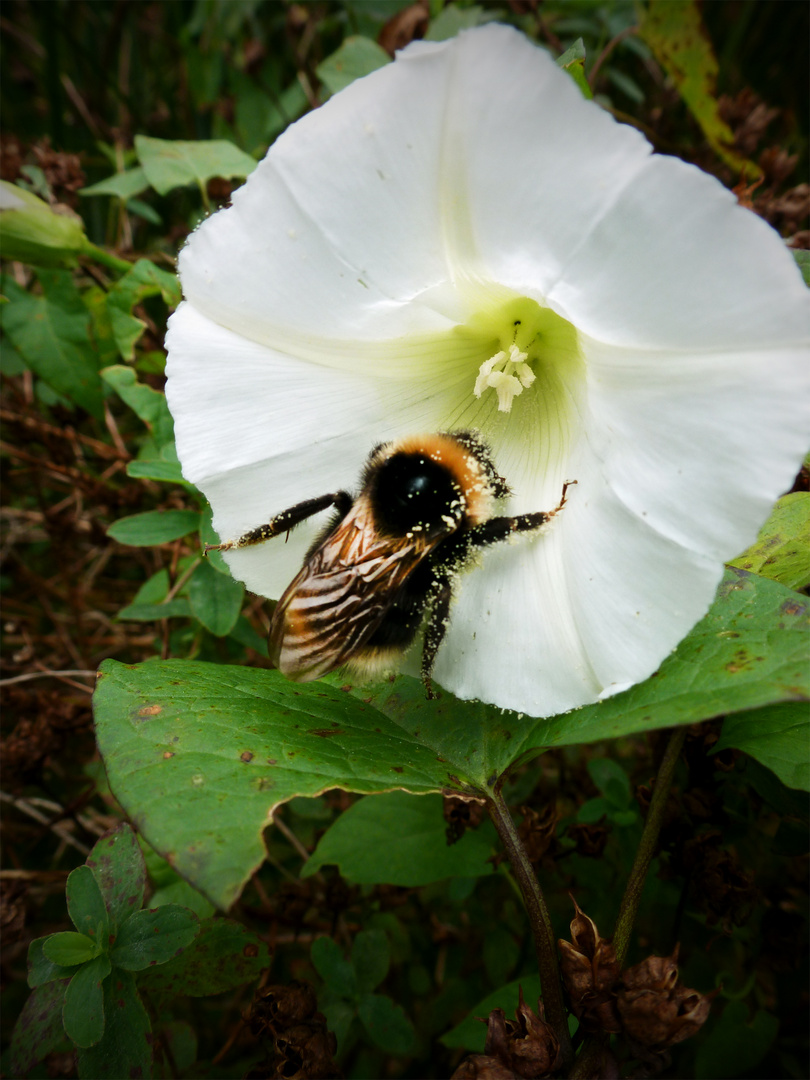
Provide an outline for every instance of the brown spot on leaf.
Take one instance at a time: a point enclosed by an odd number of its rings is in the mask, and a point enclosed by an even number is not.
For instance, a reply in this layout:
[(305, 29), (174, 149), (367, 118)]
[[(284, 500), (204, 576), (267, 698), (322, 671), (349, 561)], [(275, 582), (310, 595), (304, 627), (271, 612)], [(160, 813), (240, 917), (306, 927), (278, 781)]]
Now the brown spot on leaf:
[(155, 704), (141, 707), (138, 711), (138, 715), (144, 718), (157, 715), (161, 713), (164, 708), (160, 705)]
[(344, 734), (345, 732), (339, 728), (329, 728), (325, 729), (312, 729), (308, 731), (308, 734), (323, 738), (327, 738), (335, 735)]
[(170, 751), (165, 751), (162, 755), (164, 759), (169, 759), (174, 757), (175, 756), (174, 752)]
[(253, 752), (247, 751), (243, 751), (240, 756), (240, 760), (245, 763), (248, 763), (253, 760), (254, 756)]

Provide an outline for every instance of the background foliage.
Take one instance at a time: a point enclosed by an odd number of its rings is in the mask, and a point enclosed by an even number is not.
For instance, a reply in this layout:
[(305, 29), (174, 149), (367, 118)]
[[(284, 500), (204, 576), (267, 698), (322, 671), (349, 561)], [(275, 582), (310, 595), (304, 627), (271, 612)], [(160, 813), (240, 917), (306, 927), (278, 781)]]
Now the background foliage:
[[(515, 756), (475, 738), (486, 718), (467, 711), (456, 731), (452, 703), (432, 707), (406, 679), (364, 701), (333, 679), (323, 688), (318, 722), (290, 744), (310, 764), (307, 784), (291, 772), (276, 795), (278, 828), (265, 829), (268, 730), (289, 720), (289, 687), (266, 671), (266, 611), (200, 545), (214, 540), (207, 506), (181, 477), (162, 389), (166, 316), (179, 300), (173, 260), (187, 233), (241, 181), (284, 127), (415, 36), (444, 37), (491, 17), (513, 22), (553, 52), (588, 95), (642, 129), (660, 152), (675, 153), (714, 173), (801, 250), (808, 247), (806, 4), (734, 0), (721, 4), (597, 2), (403, 3), (399, 0), (102, 2), (8, 0), (1, 21), (3, 179), (45, 200), (65, 221), (59, 248), (17, 250), (4, 238), (3, 305), (3, 681), (4, 817), (2, 1017), (5, 1075), (75, 1076), (77, 1045), (81, 1075), (107, 1075), (134, 1062), (163, 1075), (271, 1076), (273, 1043), (255, 989), (260, 970), (264, 984), (311, 982), (338, 1042), (337, 1062), (346, 1076), (448, 1077), (466, 1049), (481, 1049), (484, 1029), (473, 1018), (517, 998), (517, 983), (536, 998), (535, 966), (524, 913), (488, 822), (448, 849), (441, 798), (397, 792), (362, 800), (332, 785), (368, 792), (401, 783), (405, 757), (410, 791), (478, 784)], [(701, 1035), (676, 1048), (666, 1076), (803, 1076), (806, 1058), (807, 710), (795, 701), (806, 645), (779, 623), (804, 619), (810, 573), (806, 470), (750, 550), (738, 559), (714, 610), (669, 660), (652, 695), (647, 683), (560, 726), (506, 720), (525, 752), (506, 787), (562, 937), (573, 914), (568, 892), (608, 935), (641, 829), (662, 740), (648, 726), (712, 719), (691, 729), (642, 907), (631, 962), (680, 944), (683, 983), (719, 995)], [(147, 807), (138, 823), (147, 837), (170, 820), (193, 826), (169, 863), (148, 846), (125, 848), (137, 900), (163, 911), (160, 935), (193, 934), (174, 961), (161, 952), (148, 972), (80, 914), (114, 905), (92, 866), (123, 816), (96, 752), (88, 703), (95, 670), (107, 660), (99, 699), (99, 738), (119, 800)], [(128, 665), (152, 659), (224, 663), (242, 713), (256, 679), (276, 696), (255, 717), (255, 741), (224, 711), (220, 746), (207, 729), (188, 778), (198, 803), (173, 805), (180, 765), (160, 728), (168, 667)], [(105, 1012), (111, 1033), (134, 1032), (126, 1058), (111, 1064), (96, 1029), (78, 1031), (71, 1017), (68, 977)], [(366, 768), (347, 775), (341, 740), (348, 728), (366, 745)], [(50, 1024), (33, 1045), (24, 1041), (32, 985)], [(134, 735), (113, 721), (146, 697), (151, 703)], [(743, 628), (750, 636), (705, 655), (704, 642)], [(116, 976), (126, 1008), (119, 1016), (106, 996)], [(245, 877), (248, 883), (226, 921), (211, 906), (233, 902)], [(449, 808), (450, 826), (462, 832), (467, 812)], [(180, 715), (190, 731), (199, 729), (199, 709)], [(178, 668), (199, 689), (205, 670)], [(380, 728), (390, 736), (390, 755), (380, 754)], [(145, 791), (131, 791), (150, 765)], [(199, 869), (211, 848), (221, 860)], [(211, 760), (233, 761), (214, 775)]]

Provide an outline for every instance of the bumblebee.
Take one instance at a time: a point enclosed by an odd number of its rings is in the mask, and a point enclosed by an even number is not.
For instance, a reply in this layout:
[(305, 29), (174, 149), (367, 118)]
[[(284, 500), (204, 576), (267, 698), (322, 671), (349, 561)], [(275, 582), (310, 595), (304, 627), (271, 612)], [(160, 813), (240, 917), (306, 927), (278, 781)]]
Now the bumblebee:
[(455, 579), (477, 550), (507, 539), (510, 535), (539, 529), (563, 508), (570, 482), (564, 485), (560, 502), (552, 511), (495, 517), (495, 501), (511, 493), (505, 481), (496, 470), (489, 447), (477, 431), (463, 430), (410, 436), (375, 446), (364, 468), (357, 497), (341, 490), (299, 503), (236, 540), (205, 549), (226, 550), (254, 545), (287, 532), (318, 512), (334, 507), (334, 517), (306, 553), (302, 568), (280, 598), (272, 614), (269, 635), (270, 662), (288, 679), (304, 683), (345, 665), (367, 676), (391, 669), (414, 640), (427, 612), (420, 672), (429, 698), (433, 696), (431, 678), (435, 658), (447, 629)]

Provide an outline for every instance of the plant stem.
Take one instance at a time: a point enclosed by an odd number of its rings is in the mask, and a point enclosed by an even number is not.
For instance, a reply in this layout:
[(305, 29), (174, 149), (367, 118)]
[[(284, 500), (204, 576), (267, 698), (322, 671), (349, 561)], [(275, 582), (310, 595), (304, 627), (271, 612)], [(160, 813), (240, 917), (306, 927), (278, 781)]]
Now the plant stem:
[(106, 251), (89, 241), (88, 240), (85, 246), (80, 253), (81, 254), (105, 266), (109, 269), (125, 273), (132, 269), (133, 264), (125, 260), (119, 258)]
[[(670, 737), (655, 780), (652, 797), (643, 832), (622, 900), (613, 937), (613, 944), (619, 967), (623, 966), (627, 955), (631, 934), (649, 867), (655, 851), (674, 773), (687, 733), (686, 725), (672, 729)], [(587, 1038), (569, 1076), (569, 1080), (589, 1080), (598, 1075), (602, 1060), (605, 1035), (592, 1035)]]
[(613, 937), (613, 944), (619, 965), (623, 966), (629, 948), (630, 938), (649, 866), (655, 852), (674, 773), (687, 733), (686, 725), (672, 730), (655, 780), (652, 797), (642, 836), (621, 904)]
[(568, 1027), (567, 1015), (563, 1000), (554, 933), (539, 883), (518, 835), (515, 825), (499, 789), (487, 799), (488, 811), (506, 851), (528, 915), (534, 942), (547, 1020), (559, 1041), (563, 1065), (572, 1061), (573, 1053)]

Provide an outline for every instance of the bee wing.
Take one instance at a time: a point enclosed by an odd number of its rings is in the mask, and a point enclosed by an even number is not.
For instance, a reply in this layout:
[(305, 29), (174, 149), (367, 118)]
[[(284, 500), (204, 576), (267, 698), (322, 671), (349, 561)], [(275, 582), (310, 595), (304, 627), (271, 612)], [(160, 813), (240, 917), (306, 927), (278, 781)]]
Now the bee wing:
[(399, 590), (427, 552), (437, 545), (442, 537), (382, 538), (377, 534), (367, 503), (361, 498), (337, 527), (311, 555), (279, 601), (273, 613), (269, 636), (270, 661), (288, 678), (300, 682), (313, 680), (346, 663), (373, 633), (392, 604)]

